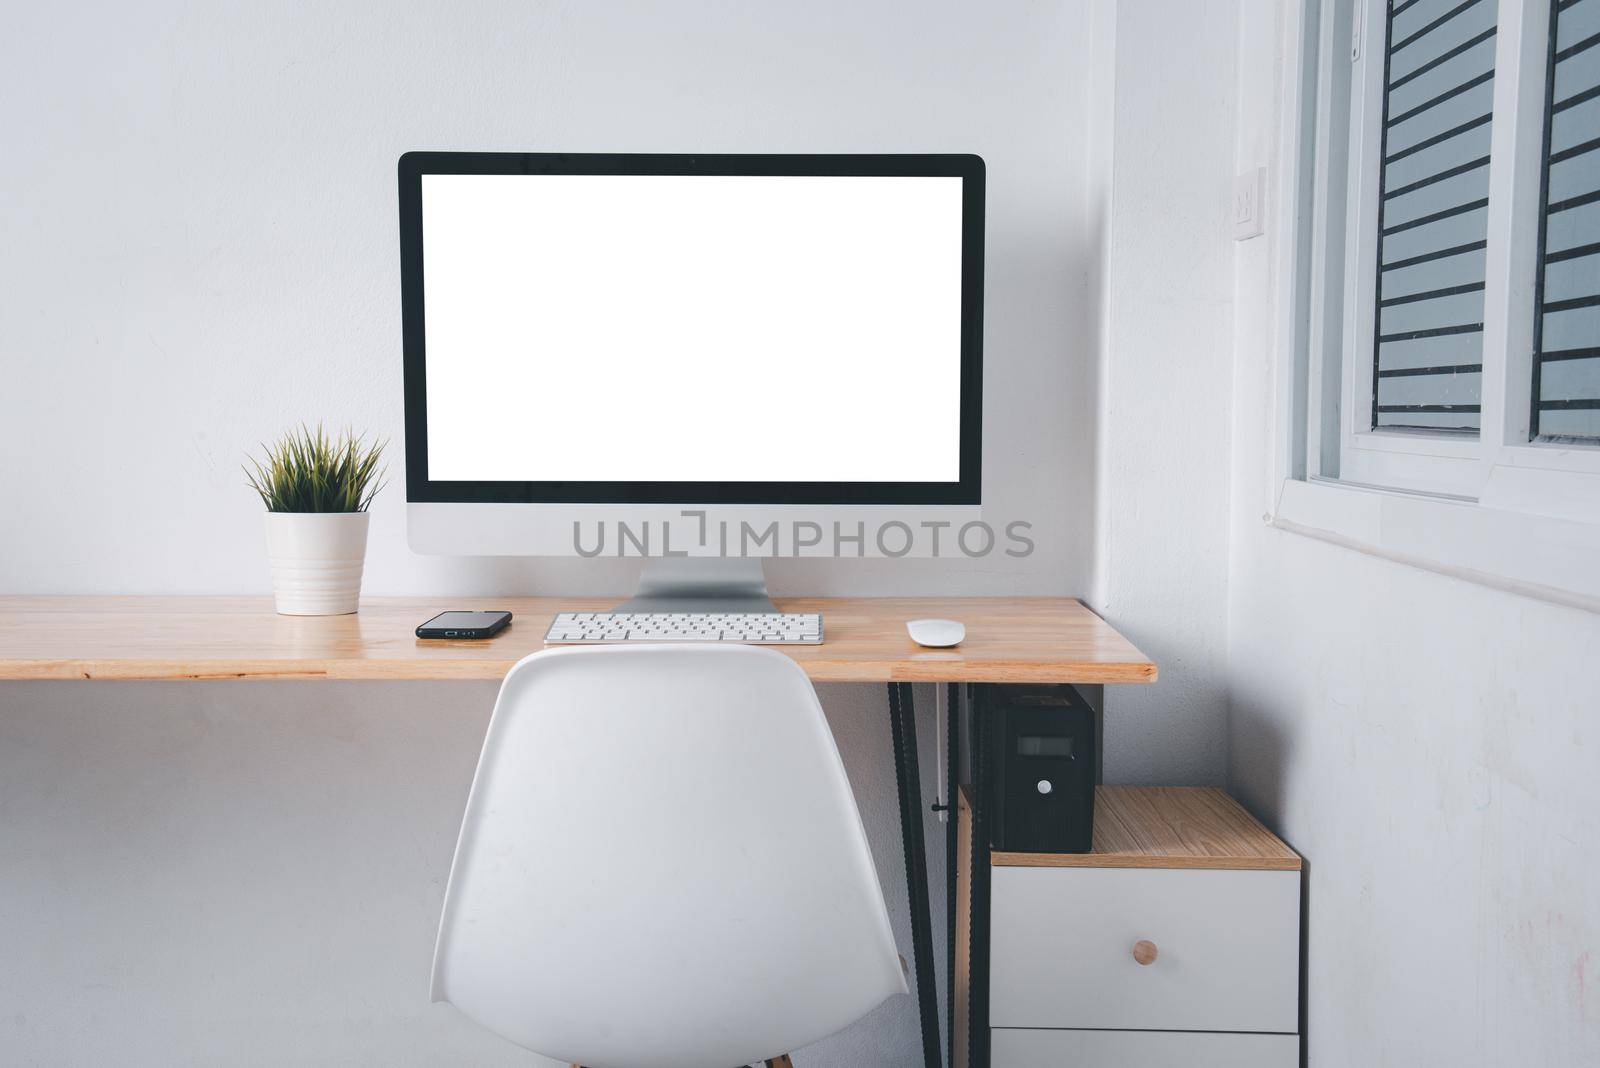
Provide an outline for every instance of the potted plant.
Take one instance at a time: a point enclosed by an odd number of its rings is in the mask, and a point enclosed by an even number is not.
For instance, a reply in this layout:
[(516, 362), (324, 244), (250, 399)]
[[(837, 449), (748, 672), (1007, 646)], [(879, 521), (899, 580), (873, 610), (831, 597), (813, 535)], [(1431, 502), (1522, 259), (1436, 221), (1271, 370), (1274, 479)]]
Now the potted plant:
[(273, 446), (263, 445), (264, 458), (248, 457), (247, 478), (267, 508), (267, 541), (277, 612), (287, 615), (333, 615), (354, 613), (357, 609), (368, 529), (368, 507), (384, 481), (379, 465), (385, 442), (368, 442), (347, 430), (340, 436), (328, 436), (320, 425), (313, 431), (303, 426), (287, 433)]

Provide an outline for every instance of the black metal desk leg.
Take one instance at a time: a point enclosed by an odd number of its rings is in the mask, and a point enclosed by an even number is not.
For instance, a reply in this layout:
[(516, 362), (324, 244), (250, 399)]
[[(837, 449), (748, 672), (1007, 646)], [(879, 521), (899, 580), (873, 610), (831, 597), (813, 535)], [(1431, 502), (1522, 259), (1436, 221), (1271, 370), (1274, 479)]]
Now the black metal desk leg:
[(946, 686), (946, 794), (935, 807), (943, 809), (945, 822), (945, 845), (947, 912), (946, 1030), (945, 1047), (949, 1052), (949, 1064), (954, 1064), (956, 1004), (955, 976), (958, 886), (958, 795), (960, 778), (961, 698), (962, 684), (949, 682)]
[(989, 988), (990, 880), (991, 876), (988, 802), (992, 737), (988, 725), (985, 699), (976, 696), (968, 707), (972, 777), (971, 794), (971, 824), (969, 941), (967, 1006), (968, 1068), (989, 1068)]
[(942, 1063), (932, 949), (932, 930), (924, 836), (919, 767), (911, 684), (890, 683), (888, 687), (902, 831), (912, 935), (913, 965), (923, 1047), (925, 1068), (939, 1068)]

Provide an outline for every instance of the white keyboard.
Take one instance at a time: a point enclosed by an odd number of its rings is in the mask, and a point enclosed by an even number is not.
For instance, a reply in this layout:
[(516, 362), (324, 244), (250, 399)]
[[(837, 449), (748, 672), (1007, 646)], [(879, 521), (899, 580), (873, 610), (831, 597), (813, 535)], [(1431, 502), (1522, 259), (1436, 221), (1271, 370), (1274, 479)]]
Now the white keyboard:
[(728, 642), (751, 644), (822, 645), (822, 619), (819, 613), (645, 613), (577, 612), (557, 614), (545, 635), (545, 644), (587, 644), (625, 642)]

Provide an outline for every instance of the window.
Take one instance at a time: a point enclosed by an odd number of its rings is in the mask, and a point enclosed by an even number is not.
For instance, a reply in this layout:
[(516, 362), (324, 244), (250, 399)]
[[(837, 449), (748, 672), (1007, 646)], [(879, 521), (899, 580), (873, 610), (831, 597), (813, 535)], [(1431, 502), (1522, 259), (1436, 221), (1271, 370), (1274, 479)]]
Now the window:
[(1381, 115), (1377, 125), (1376, 304), (1370, 427), (1447, 433), (1478, 432), (1480, 424), (1484, 301), (1497, 4), (1492, 0), (1466, 0), (1439, 14), (1432, 0), (1403, 0), (1389, 12), (1385, 34)]
[(1299, 220), (1305, 336), (1301, 382), (1306, 428), (1303, 476), (1600, 523), (1600, 0), (1307, 0), (1300, 167), (1311, 209)]
[(1545, 120), (1533, 363), (1531, 422), (1533, 436), (1538, 440), (1600, 442), (1600, 46), (1600, 0), (1567, 0), (1557, 4), (1551, 20), (1545, 94)]

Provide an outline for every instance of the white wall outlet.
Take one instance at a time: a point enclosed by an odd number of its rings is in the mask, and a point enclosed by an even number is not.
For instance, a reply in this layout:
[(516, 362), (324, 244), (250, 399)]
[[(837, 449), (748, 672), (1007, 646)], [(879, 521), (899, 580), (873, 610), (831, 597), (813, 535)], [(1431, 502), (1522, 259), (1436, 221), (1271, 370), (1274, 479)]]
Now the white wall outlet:
[(1233, 216), (1234, 240), (1240, 241), (1259, 236), (1264, 233), (1265, 196), (1266, 192), (1266, 167), (1257, 167), (1236, 176), (1233, 188)]

